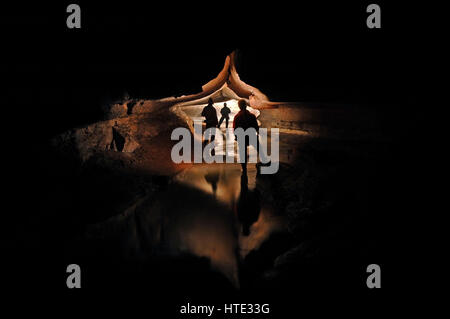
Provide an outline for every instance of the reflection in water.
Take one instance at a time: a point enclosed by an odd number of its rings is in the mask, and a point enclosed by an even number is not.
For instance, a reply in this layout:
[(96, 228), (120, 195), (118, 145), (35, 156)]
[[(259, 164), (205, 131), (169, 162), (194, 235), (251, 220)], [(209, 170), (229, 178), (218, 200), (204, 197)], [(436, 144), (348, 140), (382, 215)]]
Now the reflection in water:
[(261, 207), (260, 202), (260, 194), (257, 189), (249, 190), (248, 185), (248, 181), (247, 172), (246, 170), (242, 172), (241, 179), (241, 188), (238, 200), (237, 199), (236, 210), (237, 216), (239, 221), (242, 225), (242, 234), (247, 237), (250, 233), (250, 228), (253, 223), (257, 221), (260, 211)]
[(219, 180), (219, 172), (215, 171), (207, 171), (205, 175), (204, 176), (205, 180), (211, 185), (214, 196), (216, 198), (217, 184)]
[(195, 165), (174, 177), (173, 181), (164, 191), (149, 198), (144, 198), (137, 202), (121, 215), (116, 216), (105, 222), (92, 226), (89, 230), (88, 235), (108, 240), (112, 238), (121, 244), (114, 250), (126, 258), (146, 258), (160, 254), (177, 256), (186, 253), (208, 258), (213, 269), (219, 271), (229, 279), (235, 287), (239, 287), (238, 263), (240, 259), (245, 257), (250, 251), (256, 249), (275, 231), (282, 229), (283, 223), (281, 218), (273, 214), (273, 210), (267, 200), (266, 189), (257, 190), (256, 169), (248, 168), (248, 175), (241, 175), (240, 164), (209, 164), (204, 165)]

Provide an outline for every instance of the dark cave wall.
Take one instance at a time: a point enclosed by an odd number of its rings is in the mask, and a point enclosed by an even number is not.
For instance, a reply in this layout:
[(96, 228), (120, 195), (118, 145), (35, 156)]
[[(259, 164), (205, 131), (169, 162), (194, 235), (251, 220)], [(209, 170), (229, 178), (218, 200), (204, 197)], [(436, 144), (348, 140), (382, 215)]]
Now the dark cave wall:
[(261, 116), (258, 118), (261, 123), (262, 127), (269, 127), (292, 130), (299, 130), (316, 137), (321, 137), (353, 140), (358, 139), (383, 139), (383, 134), (378, 117), (378, 110), (363, 105), (315, 104), (303, 103), (305, 104), (282, 104), (275, 108), (261, 110)]

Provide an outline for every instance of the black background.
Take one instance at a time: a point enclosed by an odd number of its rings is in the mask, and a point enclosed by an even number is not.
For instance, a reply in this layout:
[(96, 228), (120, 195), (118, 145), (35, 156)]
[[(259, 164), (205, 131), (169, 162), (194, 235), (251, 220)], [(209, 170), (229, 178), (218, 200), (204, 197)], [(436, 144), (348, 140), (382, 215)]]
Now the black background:
[[(369, 291), (349, 301), (334, 286), (335, 293), (318, 297), (325, 305), (331, 301), (346, 310), (360, 305), (369, 309), (396, 305), (397, 295), (416, 294), (405, 285), (411, 283), (408, 268), (414, 258), (408, 253), (416, 235), (409, 225), (419, 209), (418, 201), (410, 202), (419, 192), (412, 181), (418, 182), (421, 177), (417, 169), (421, 159), (412, 149), (422, 141), (414, 133), (422, 111), (417, 103), (423, 90), (425, 38), (421, 8), (401, 3), (377, 1), (382, 11), (382, 29), (368, 29), (366, 25), (366, 7), (371, 2), (325, 2), (321, 1), (285, 2), (229, 2), (183, 3), (168, 1), (161, 3), (133, 4), (129, 2), (93, 4), (87, 1), (78, 1), (81, 7), (82, 28), (69, 30), (66, 26), (66, 2), (52, 5), (42, 3), (2, 5), (1, 32), (2, 50), (1, 59), (3, 120), (9, 124), (3, 126), (3, 150), (7, 153), (9, 176), (5, 180), (13, 194), (5, 201), (13, 206), (10, 222), (20, 226), (22, 213), (38, 202), (40, 180), (36, 182), (34, 156), (47, 139), (72, 127), (93, 122), (101, 118), (101, 107), (128, 92), (132, 97), (155, 98), (196, 92), (221, 70), (226, 55), (236, 49), (240, 50), (238, 72), (243, 80), (261, 90), (272, 100), (291, 101), (318, 101), (362, 103), (388, 109), (397, 125), (398, 148), (387, 170), (397, 173), (395, 183), (390, 185), (391, 197), (383, 199), (390, 215), (388, 228), (394, 233), (383, 246), (389, 259), (383, 283), (387, 286), (380, 291)], [(55, 293), (56, 278), (65, 278), (64, 268), (50, 278), (42, 278), (37, 270), (33, 272), (33, 264), (44, 262), (15, 253), (13, 258), (5, 258), (9, 268), (4, 274), (12, 284), (16, 301), (29, 302), (43, 307), (60, 305), (84, 311), (84, 306), (91, 304), (102, 312), (129, 306), (120, 296), (99, 296), (94, 293), (73, 292)], [(157, 305), (141, 303), (153, 293), (150, 286), (131, 307), (148, 310), (146, 316), (153, 317), (152, 307)], [(9, 244), (8, 250), (15, 251), (17, 247)], [(15, 227), (6, 227), (5, 235)], [(152, 294), (152, 301), (159, 300)]]
[(235, 49), (240, 49), (240, 74), (243, 80), (259, 88), (273, 100), (294, 101), (322, 100), (355, 100), (359, 102), (394, 101), (410, 102), (418, 92), (424, 65), (420, 62), (427, 49), (421, 41), (425, 37), (422, 18), (418, 18), (418, 7), (380, 2), (383, 16), (381, 29), (368, 29), (366, 25), (366, 8), (369, 2), (352, 3), (300, 2), (255, 3), (230, 1), (222, 4), (183, 4), (168, 2), (148, 5), (116, 4), (105, 3), (93, 5), (89, 2), (80, 2), (82, 14), (82, 29), (67, 29), (66, 24), (66, 2), (57, 5), (33, 4), (20, 4), (2, 7), (2, 32), (3, 50), (2, 67), (8, 78), (7, 95), (10, 101), (26, 106), (35, 105), (30, 110), (46, 121), (38, 131), (50, 134), (98, 119), (101, 103), (107, 103), (127, 92), (133, 97), (155, 98), (196, 92), (222, 69), (225, 56)]

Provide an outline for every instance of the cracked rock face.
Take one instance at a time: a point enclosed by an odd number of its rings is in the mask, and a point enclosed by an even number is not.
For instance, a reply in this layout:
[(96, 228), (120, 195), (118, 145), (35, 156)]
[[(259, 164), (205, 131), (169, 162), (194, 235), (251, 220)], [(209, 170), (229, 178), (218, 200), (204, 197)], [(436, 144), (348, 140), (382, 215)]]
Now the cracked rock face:
[(129, 131), (131, 131), (126, 127), (121, 127), (117, 126), (112, 128), (112, 140), (109, 149), (120, 152), (125, 152), (130, 153), (135, 151), (139, 147), (139, 143), (133, 138)]
[[(138, 126), (136, 123), (140, 120), (127, 117), (113, 120), (102, 121), (80, 128), (73, 129), (58, 136), (53, 140), (54, 145), (61, 149), (65, 149), (71, 152), (75, 151), (79, 159), (83, 162), (87, 161), (91, 156), (97, 153), (110, 152), (132, 153), (140, 147), (140, 143), (137, 141), (138, 137), (143, 134), (138, 134)], [(146, 133), (152, 135), (152, 131)]]

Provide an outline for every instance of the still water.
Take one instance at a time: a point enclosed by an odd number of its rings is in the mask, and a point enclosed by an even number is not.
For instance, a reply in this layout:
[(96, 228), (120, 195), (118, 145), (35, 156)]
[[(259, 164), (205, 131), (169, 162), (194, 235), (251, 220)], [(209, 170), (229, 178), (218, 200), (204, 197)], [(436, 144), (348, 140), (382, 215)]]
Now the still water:
[(105, 239), (114, 238), (114, 242), (119, 243), (115, 252), (125, 259), (146, 258), (157, 255), (174, 256), (186, 254), (208, 258), (212, 269), (223, 274), (235, 287), (239, 287), (239, 266), (250, 251), (255, 250), (273, 233), (284, 230), (283, 218), (276, 215), (270, 199), (268, 182), (256, 176), (256, 169), (250, 163), (246, 176), (242, 174), (240, 164), (198, 164), (184, 170), (174, 177), (165, 189), (149, 197), (139, 199), (122, 214), (106, 221), (92, 226), (88, 230), (88, 236)]

